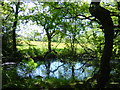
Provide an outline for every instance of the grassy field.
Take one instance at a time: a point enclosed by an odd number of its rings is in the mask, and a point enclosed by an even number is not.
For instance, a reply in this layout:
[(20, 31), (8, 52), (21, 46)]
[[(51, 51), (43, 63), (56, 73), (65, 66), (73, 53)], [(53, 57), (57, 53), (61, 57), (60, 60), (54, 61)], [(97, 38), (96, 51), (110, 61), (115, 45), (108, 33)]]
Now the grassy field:
[[(28, 48), (30, 47), (34, 47), (42, 52), (42, 51), (45, 52), (49, 49), (48, 48), (47, 42), (35, 41), (29, 41), (31, 42), (25, 41), (21, 41), (23, 42), (18, 42), (22, 44), (17, 45), (18, 50), (30, 49)], [(69, 44), (71, 43), (67, 43), (68, 45), (70, 45), (68, 47), (65, 43), (61, 43), (53, 42), (51, 44), (52, 49), (59, 50), (57, 51), (62, 50), (66, 49), (65, 48), (69, 49), (67, 48), (72, 49), (69, 47), (71, 45)], [(84, 48), (83, 50), (84, 47), (83, 46), (91, 48), (93, 48), (95, 47), (89, 44), (83, 44), (82, 46), (79, 44), (75, 44), (77, 49), (76, 50), (77, 53), (81, 53), (84, 52)]]
[[(34, 46), (38, 48), (47, 48), (47, 44), (49, 44), (47, 42), (35, 41), (30, 41), (29, 44)], [(51, 45), (52, 48), (63, 49), (66, 47), (67, 49), (68, 46), (64, 43), (62, 43), (52, 42)], [(24, 49), (29, 47), (28, 43), (27, 45), (28, 42), (21, 41), (23, 42), (21, 42), (22, 44), (17, 46), (18, 50), (19, 49), (22, 47)], [(83, 48), (78, 44), (76, 44), (77, 48)], [(70, 43), (67, 44), (70, 46)]]
[[(36, 45), (38, 47), (47, 47), (48, 43), (46, 42), (34, 41), (29, 42), (33, 45)], [(57, 48), (64, 49), (62, 48), (66, 47), (65, 43), (62, 43), (52, 42), (51, 45), (52, 48)]]
[[(48, 50), (47, 43), (48, 42), (33, 41), (28, 42), (30, 43), (26, 42), (28, 43), (22, 41), (22, 43), (17, 46), (18, 50), (22, 53), (24, 57), (32, 57), (42, 59)], [(72, 56), (76, 55), (80, 56), (78, 55), (83, 54), (86, 50), (85, 51), (86, 46), (87, 48), (91, 48), (91, 45), (89, 44), (83, 44), (82, 46), (76, 43), (77, 48), (76, 46), (75, 48), (76, 48), (74, 52), (71, 48), (72, 47), (68, 47), (65, 43), (62, 43), (52, 42), (52, 49), (54, 49), (57, 53), (57, 57), (62, 58), (72, 57), (73, 58)], [(55, 52), (54, 54), (53, 52), (48, 55), (49, 58), (54, 57)], [(70, 46), (70, 43), (66, 43), (69, 44)]]
[[(46, 50), (48, 46), (47, 42), (34, 41), (30, 41), (28, 45), (27, 43), (22, 41), (22, 44), (18, 45), (17, 46), (18, 49), (22, 49), (20, 48), (25, 49), (29, 48), (29, 45), (33, 46), (37, 48), (46, 48)], [(63, 43), (59, 43), (61, 44), (54, 42), (52, 42), (51, 45), (52, 48), (56, 48), (63, 49), (65, 47), (67, 46)]]

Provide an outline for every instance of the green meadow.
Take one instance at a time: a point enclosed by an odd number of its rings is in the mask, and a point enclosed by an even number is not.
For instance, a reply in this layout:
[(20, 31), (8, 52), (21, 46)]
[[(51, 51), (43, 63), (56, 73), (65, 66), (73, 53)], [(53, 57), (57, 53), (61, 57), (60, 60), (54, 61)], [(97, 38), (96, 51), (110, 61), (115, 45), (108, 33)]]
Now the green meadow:
[[(28, 41), (30, 42), (26, 41), (20, 41), (22, 42), (18, 42), (17, 48), (19, 49), (17, 50), (26, 50), (33, 47), (43, 52), (46, 52), (48, 49), (48, 42), (36, 41)], [(52, 42), (51, 45), (52, 49), (56, 50), (59, 54), (60, 49), (61, 50), (63, 51), (67, 50), (71, 50), (71, 44), (69, 43), (64, 43)], [(95, 48), (90, 44), (81, 44), (75, 43), (74, 46), (75, 50), (77, 53), (81, 53), (84, 52), (84, 47), (90, 48), (93, 49)]]

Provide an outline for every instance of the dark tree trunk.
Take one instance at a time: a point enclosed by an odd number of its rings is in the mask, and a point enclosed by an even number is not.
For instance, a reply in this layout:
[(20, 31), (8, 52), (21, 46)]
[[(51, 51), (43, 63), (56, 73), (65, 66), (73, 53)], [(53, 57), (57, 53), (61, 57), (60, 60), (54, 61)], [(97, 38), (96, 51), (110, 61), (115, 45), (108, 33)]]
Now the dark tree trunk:
[(13, 50), (15, 53), (17, 49), (16, 48), (16, 32), (15, 34), (16, 29), (17, 21), (15, 21), (13, 27)]
[(47, 72), (47, 76), (49, 79), (50, 75), (50, 65), (51, 65), (50, 61), (47, 61), (45, 64)]
[(51, 51), (51, 36), (46, 28), (47, 37), (48, 41), (48, 51)]
[(16, 6), (15, 15), (15, 20), (13, 24), (13, 51), (16, 52), (17, 51), (16, 46), (16, 33), (15, 33), (17, 25), (18, 20), (18, 16), (19, 10), (18, 12), (20, 3), (19, 1)]
[(74, 65), (72, 65), (72, 79), (75, 80), (75, 76)]
[(100, 71), (99, 76), (97, 81), (98, 85), (97, 83), (97, 88), (102, 89), (100, 88), (104, 88), (109, 80), (110, 68), (110, 59), (112, 55), (113, 43), (113, 39), (114, 31), (113, 24), (110, 14), (110, 12), (102, 7), (100, 7), (98, 1), (97, 3), (93, 2), (91, 3), (91, 7), (89, 8), (91, 15), (95, 16), (100, 22), (102, 25), (104, 30), (105, 44), (103, 52), (101, 59), (100, 66)]
[(51, 51), (51, 39), (48, 39), (48, 50)]

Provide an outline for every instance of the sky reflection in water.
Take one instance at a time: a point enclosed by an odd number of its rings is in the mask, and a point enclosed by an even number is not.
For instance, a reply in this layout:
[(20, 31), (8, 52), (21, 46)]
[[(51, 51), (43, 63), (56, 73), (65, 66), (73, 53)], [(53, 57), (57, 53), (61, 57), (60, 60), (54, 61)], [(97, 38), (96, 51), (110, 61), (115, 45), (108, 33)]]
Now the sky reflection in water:
[[(94, 69), (92, 66), (87, 67), (83, 64), (79, 62), (65, 63), (58, 61), (52, 61), (54, 62), (50, 62), (50, 67), (46, 67), (46, 65), (44, 64), (42, 64), (39, 66), (34, 70), (30, 73), (25, 74), (26, 72), (26, 68), (21, 69), (20, 67), (19, 69), (20, 65), (17, 70), (18, 71), (18, 75), (21, 76), (25, 77), (26, 75), (27, 77), (31, 75), (32, 78), (35, 78), (37, 76), (42, 76), (44, 78), (48, 76), (47, 71), (48, 73), (48, 69), (50, 71), (49, 76), (49, 77), (60, 78), (64, 79), (68, 79), (72, 78), (73, 74), (75, 78), (81, 80), (82, 80), (87, 77), (90, 77), (91, 76)], [(71, 71), (74, 69), (74, 72)]]

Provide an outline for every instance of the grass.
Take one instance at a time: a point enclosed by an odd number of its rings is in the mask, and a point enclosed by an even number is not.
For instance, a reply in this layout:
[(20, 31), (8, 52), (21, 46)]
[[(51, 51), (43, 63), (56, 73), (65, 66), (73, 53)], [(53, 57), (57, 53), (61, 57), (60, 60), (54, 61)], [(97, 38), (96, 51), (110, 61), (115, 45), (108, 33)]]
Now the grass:
[[(47, 42), (35, 41), (30, 41), (29, 44), (38, 48), (47, 48), (48, 43)], [(67, 44), (63, 43), (52, 42), (51, 45), (52, 48), (62, 49), (67, 48), (69, 47), (65, 45)], [(23, 41), (19, 43), (22, 43), (22, 45), (18, 45), (17, 47), (19, 50), (22, 46), (23, 49), (29, 48), (29, 45), (27, 44), (28, 42), (27, 43)], [(78, 44), (75, 44), (77, 48), (81, 48), (83, 47)], [(92, 47), (92, 45), (88, 44), (84, 45), (86, 44), (83, 45), (87, 47)], [(70, 43), (66, 43), (69, 45), (70, 47)]]
[[(45, 53), (48, 49), (48, 43), (46, 42), (37, 41), (33, 41), (27, 42), (29, 41), (25, 42), (27, 41), (20, 41), (22, 42), (18, 42), (21, 44), (17, 45), (18, 50), (23, 50), (31, 48), (30, 47), (34, 47), (39, 50), (44, 52), (45, 50)], [(62, 50), (62, 51), (68, 49), (70, 49), (70, 43), (66, 43), (69, 45), (68, 46), (64, 43), (52, 42), (51, 45), (52, 49), (54, 49), (58, 51), (58, 52)], [(77, 52), (79, 53), (79, 52), (83, 51), (82, 45), (81, 47), (79, 44), (75, 44), (77, 48)], [(29, 46), (29, 45), (30, 45), (31, 46)]]
[[(29, 57), (33, 56), (31, 57), (37, 57), (42, 56), (43, 57), (46, 53), (48, 51), (48, 47), (47, 42), (35, 41), (22, 41), (20, 42), (19, 42), (17, 46), (18, 50), (20, 50), (21, 53), (26, 57), (26, 56), (28, 57), (31, 56)], [(85, 48), (87, 47), (92, 48), (91, 45), (92, 44), (81, 44), (81, 45), (76, 43), (75, 46), (76, 44), (75, 49), (76, 47), (76, 53), (74, 53), (71, 49), (70, 44), (71, 43), (67, 43), (67, 46), (65, 43), (61, 43), (53, 42), (51, 44), (52, 49), (54, 49), (57, 53), (57, 55), (59, 58), (64, 57), (64, 58), (67, 57), (71, 57), (75, 55), (76, 54), (76, 55), (79, 54), (77, 55), (84, 53), (85, 52), (84, 49)]]
[[(47, 48), (48, 43), (47, 42), (35, 41), (30, 41), (30, 43), (29, 44), (37, 47), (38, 48)], [(52, 48), (56, 48), (63, 49), (66, 47), (65, 43), (62, 43), (52, 42), (51, 45)], [(24, 48), (28, 48), (29, 46), (25, 43), (27, 42), (22, 41), (22, 47)], [(18, 50), (21, 46), (17, 46)]]

